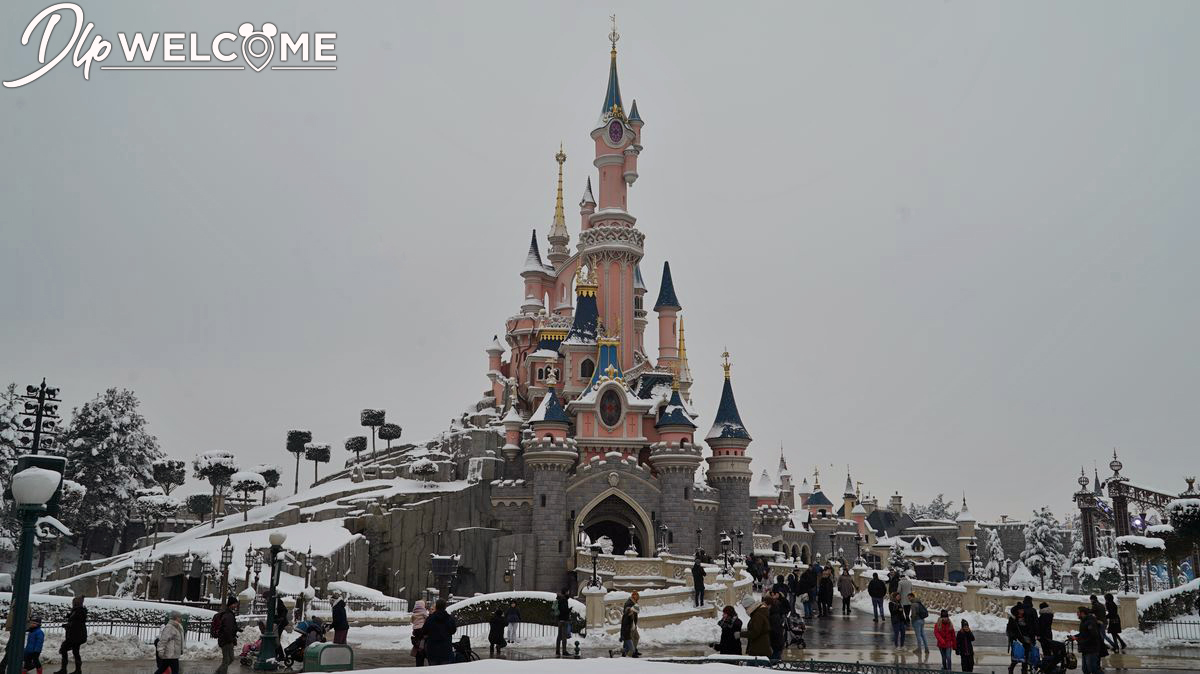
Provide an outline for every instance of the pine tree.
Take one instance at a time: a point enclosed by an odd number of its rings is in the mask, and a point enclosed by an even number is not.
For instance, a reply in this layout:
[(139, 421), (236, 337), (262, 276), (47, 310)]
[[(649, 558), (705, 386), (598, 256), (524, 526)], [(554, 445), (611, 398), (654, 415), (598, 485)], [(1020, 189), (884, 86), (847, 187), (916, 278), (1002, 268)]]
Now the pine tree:
[(939, 493), (929, 504), (911, 503), (908, 508), (908, 514), (915, 519), (955, 520), (959, 512), (952, 502), (945, 499), (944, 493)]
[(257, 473), (263, 477), (266, 487), (262, 492), (262, 505), (265, 505), (267, 501), (267, 491), (278, 487), (282, 476), (280, 468), (272, 464), (261, 464), (251, 469), (253, 472)]
[(1020, 556), (1021, 560), (1031, 573), (1040, 577), (1044, 586), (1046, 574), (1056, 570), (1062, 570), (1065, 565), (1060, 532), (1060, 524), (1053, 514), (1045, 506), (1033, 512), (1033, 517), (1024, 529), (1025, 547)]
[(173, 489), (184, 484), (186, 477), (186, 465), (185, 461), (165, 458), (154, 462), (152, 465), (153, 477), (158, 486), (162, 488), (164, 494), (169, 496)]
[(392, 423), (385, 423), (378, 428), (377, 434), (380, 439), (387, 441), (387, 448), (390, 449), (393, 440), (398, 440), (402, 434), (402, 429), (399, 425)]
[(160, 527), (162, 521), (176, 516), (182, 504), (179, 500), (166, 494), (161, 487), (157, 486), (139, 491), (135, 504), (135, 508), (142, 518), (143, 523), (147, 525), (148, 533), (153, 533), (151, 553), (156, 547), (157, 539)]
[(905, 549), (902, 540), (897, 537), (889, 550), (888, 563), (889, 568), (897, 571), (903, 574), (914, 567), (914, 563), (905, 556)]
[(344, 445), (346, 450), (355, 453), (355, 464), (361, 463), (361, 452), (366, 450), (367, 440), (366, 436), (351, 436), (346, 438)]
[[(23, 404), (16, 390), (15, 384), (10, 384), (5, 388), (0, 390), (0, 466), (13, 466), (17, 457), (22, 453), (18, 444), (18, 416), (23, 408)], [(20, 525), (11, 509), (13, 502), (5, 498), (0, 504), (0, 517), (3, 521), (0, 527), (3, 531), (3, 535), (15, 543), (20, 531)], [(10, 486), (12, 473), (11, 469), (0, 469), (0, 489), (6, 490)]]
[(217, 506), (226, 489), (230, 483), (230, 479), (239, 469), (235, 455), (230, 452), (217, 450), (204, 453), (197, 456), (192, 463), (195, 478), (207, 480), (212, 488), (212, 528), (215, 528)]
[(67, 460), (67, 478), (87, 489), (80, 504), (80, 519), (87, 523), (81, 542), (81, 551), (85, 559), (90, 558), (92, 544), (98, 537), (118, 535), (124, 528), (130, 518), (136, 491), (154, 485), (153, 463), (164, 457), (155, 438), (146, 431), (146, 419), (137, 411), (139, 403), (132, 391), (112, 388), (72, 412), (73, 417), (62, 437), (62, 448)]

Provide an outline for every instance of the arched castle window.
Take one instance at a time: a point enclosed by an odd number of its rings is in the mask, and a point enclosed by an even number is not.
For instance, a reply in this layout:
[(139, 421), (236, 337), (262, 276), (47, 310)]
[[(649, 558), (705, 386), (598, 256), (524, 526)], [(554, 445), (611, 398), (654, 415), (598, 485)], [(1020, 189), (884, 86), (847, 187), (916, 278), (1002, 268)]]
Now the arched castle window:
[(635, 310), (643, 310), (643, 299), (640, 295), (635, 295), (634, 300), (634, 306)]
[(580, 379), (590, 379), (594, 373), (595, 365), (591, 359), (584, 359), (580, 366)]
[(684, 500), (690, 500), (690, 487), (686, 486), (684, 488), (684, 494), (683, 496)]
[(544, 368), (538, 368), (536, 377), (538, 381), (543, 380), (544, 380), (545, 377)]

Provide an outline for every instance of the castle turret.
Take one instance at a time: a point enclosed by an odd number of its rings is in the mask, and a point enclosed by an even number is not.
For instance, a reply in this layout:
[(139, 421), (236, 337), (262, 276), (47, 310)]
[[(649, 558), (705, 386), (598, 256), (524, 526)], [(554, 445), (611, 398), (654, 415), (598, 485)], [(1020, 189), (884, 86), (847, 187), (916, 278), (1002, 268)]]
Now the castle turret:
[(524, 457), (526, 471), (532, 478), (533, 507), (532, 512), (533, 532), (537, 538), (536, 576), (543, 583), (565, 584), (569, 557), (573, 554), (575, 545), (570, 523), (565, 523), (561, 515), (566, 511), (566, 484), (570, 473), (578, 458), (574, 440), (565, 437), (568, 429), (569, 419), (557, 395), (553, 376), (547, 392), (530, 420), (534, 437), (526, 443)]
[(803, 477), (800, 485), (797, 490), (796, 495), (799, 500), (799, 506), (802, 508), (807, 508), (808, 504), (808, 500), (812, 492), (806, 477)]
[(585, 190), (580, 202), (581, 226), (581, 231), (588, 229), (591, 225), (590, 216), (595, 213), (596, 205), (596, 201), (593, 194), (590, 176), (587, 179)]
[[(725, 351), (723, 365), (725, 377), (723, 388), (714, 423), (705, 439), (713, 453), (707, 460), (709, 465), (707, 476), (709, 484), (719, 491), (721, 507), (717, 516), (717, 527), (727, 532), (738, 530), (745, 532), (753, 532), (749, 489), (752, 476), (750, 466), (751, 458), (746, 455), (746, 450), (751, 441), (751, 437), (741, 419), (738, 411), (731, 384), (729, 354)], [(716, 550), (717, 538), (716, 532), (706, 533), (707, 540), (700, 542), (710, 550)]]
[(683, 317), (679, 317), (679, 324), (678, 360), (676, 371), (680, 392), (684, 400), (691, 404), (690, 389), (693, 383), (693, 379), (687, 359)]
[(555, 270), (561, 269), (570, 257), (569, 241), (570, 237), (566, 227), (563, 200), (563, 166), (566, 156), (560, 143), (560, 150), (555, 156), (558, 166), (558, 174), (555, 207), (553, 219), (548, 238), (550, 245), (547, 257)]
[(503, 404), (502, 396), (504, 387), (501, 381), (502, 356), (505, 350), (504, 346), (495, 334), (493, 340), (485, 350), (488, 355), (488, 375), (492, 388), (492, 394), (498, 408), (500, 408)]
[(525, 299), (521, 306), (522, 313), (531, 314), (536, 314), (544, 310), (544, 300), (546, 284), (550, 279), (550, 270), (543, 264), (537, 241), (536, 230), (532, 230), (530, 245), (521, 274), (524, 280), (525, 292)]
[(678, 338), (676, 322), (677, 314), (681, 307), (677, 299), (668, 261), (664, 263), (660, 288), (654, 310), (658, 315), (659, 345), (657, 367), (675, 371), (678, 360)]
[(647, 290), (639, 265), (635, 265), (634, 288), (634, 351), (645, 355), (644, 334), (647, 323), (647, 312), (645, 308), (645, 297)]
[(636, 180), (638, 176), (637, 169), (637, 158), (642, 149), (641, 142), (641, 131), (643, 123), (637, 108), (637, 103), (635, 99), (632, 104), (628, 120), (629, 126), (634, 130), (634, 140), (624, 151), (625, 161), (623, 177), (627, 185), (631, 186)]
[(585, 273), (582, 267), (576, 275), (575, 286), (576, 299), (572, 325), (563, 341), (559, 345), (558, 351), (564, 358), (563, 392), (577, 394), (590, 382), (596, 370), (598, 326), (597, 287), (592, 273)]
[(660, 441), (651, 446), (650, 462), (658, 474), (661, 492), (659, 510), (661, 521), (671, 533), (672, 545), (679, 551), (691, 551), (697, 547), (695, 532), (697, 520), (692, 491), (697, 471), (702, 461), (701, 447), (693, 443), (693, 433), (696, 427), (685, 410), (678, 388), (674, 388), (667, 404), (660, 411), (655, 427), (659, 434)]
[(969, 544), (976, 540), (976, 518), (969, 512), (964, 492), (962, 503), (962, 508), (956, 519), (957, 529), (957, 537), (958, 557), (962, 571), (970, 577), (971, 569), (971, 562)]
[(792, 476), (784, 457), (784, 450), (781, 442), (780, 451), (780, 458), (778, 470), (778, 476), (780, 495), (780, 504), (794, 510), (796, 506), (795, 493), (795, 486), (792, 481)]
[(852, 513), (857, 501), (857, 497), (855, 492), (854, 485), (848, 469), (843, 494), (843, 506), (842, 517), (845, 519), (852, 519)]

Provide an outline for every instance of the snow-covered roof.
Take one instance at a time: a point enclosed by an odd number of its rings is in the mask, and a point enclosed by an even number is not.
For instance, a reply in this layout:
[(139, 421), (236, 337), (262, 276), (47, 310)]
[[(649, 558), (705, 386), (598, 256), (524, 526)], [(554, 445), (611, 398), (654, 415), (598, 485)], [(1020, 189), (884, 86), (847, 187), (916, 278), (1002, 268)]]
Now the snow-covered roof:
[(777, 498), (779, 493), (765, 468), (752, 485), (750, 491), (751, 498)]
[(546, 273), (547, 269), (540, 256), (540, 251), (538, 247), (536, 228), (532, 233), (531, 242), (522, 272), (531, 272)]
[(552, 386), (543, 398), (537, 409), (530, 419), (530, 423), (569, 423), (569, 419), (558, 398), (554, 388)]
[(926, 536), (919, 535), (910, 537), (900, 536), (892, 537), (884, 536), (877, 539), (874, 547), (884, 547), (891, 548), (898, 543), (905, 557), (929, 559), (936, 558), (943, 558), (948, 556), (945, 549), (935, 543)]
[(592, 204), (596, 203), (592, 190), (590, 175), (587, 179), (586, 187), (580, 203), (581, 206), (588, 203)]
[(487, 347), (486, 351), (490, 353), (502, 353), (505, 351), (505, 347), (498, 338), (498, 335), (494, 335), (492, 340)]
[(517, 411), (515, 406), (511, 406), (501, 421), (503, 423), (524, 423), (524, 420)]

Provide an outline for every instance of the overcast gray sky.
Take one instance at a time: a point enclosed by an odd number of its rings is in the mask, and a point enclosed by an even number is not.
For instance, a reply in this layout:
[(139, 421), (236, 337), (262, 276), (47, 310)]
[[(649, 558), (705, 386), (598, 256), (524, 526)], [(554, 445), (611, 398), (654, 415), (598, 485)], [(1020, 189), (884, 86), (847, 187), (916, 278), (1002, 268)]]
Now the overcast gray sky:
[[(1065, 514), (1079, 468), (1119, 448), (1134, 481), (1176, 492), (1196, 470), (1200, 417), (1198, 334), (1200, 136), (1197, 129), (1200, 4), (1186, 2), (548, 3), (84, 2), (86, 20), (115, 45), (117, 31), (236, 32), (239, 23), (273, 21), (282, 31), (336, 31), (336, 72), (92, 72), (89, 82), (67, 61), (25, 88), (0, 90), (0, 288), (0, 382), (33, 383), (45, 375), (76, 406), (110, 385), (133, 388), (165, 452), (183, 459), (216, 448), (286, 465), (284, 430), (304, 426), (339, 449), (365, 405), (384, 407), (410, 440), (427, 439), (486, 389), (486, 344), (522, 302), (520, 271), (531, 227), (544, 236), (552, 217), (556, 149), (564, 141), (570, 212), (592, 167), (589, 133), (603, 99), (608, 59), (608, 13), (618, 14), (621, 85), (646, 120), (640, 174), (629, 204), (647, 238), (643, 269), (654, 293), (662, 260), (670, 259), (684, 316), (702, 428), (710, 425), (721, 378), (718, 356), (726, 344), (733, 355), (735, 388), (758, 468), (775, 465), (781, 442), (797, 474), (817, 465), (836, 492), (847, 464), (866, 490), (921, 500), (965, 490), (979, 515), (1024, 515), (1044, 503)], [(0, 3), (0, 76), (8, 81), (34, 70), (40, 29), (26, 48), (19, 33), (49, 1)]]

